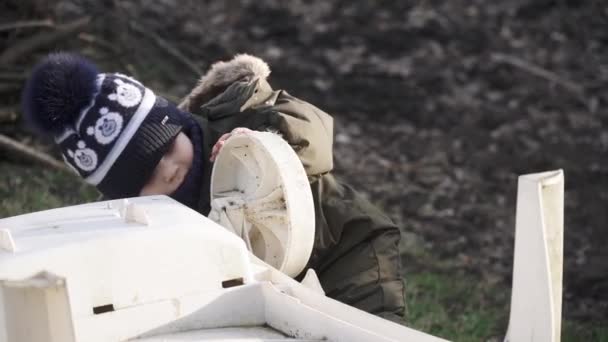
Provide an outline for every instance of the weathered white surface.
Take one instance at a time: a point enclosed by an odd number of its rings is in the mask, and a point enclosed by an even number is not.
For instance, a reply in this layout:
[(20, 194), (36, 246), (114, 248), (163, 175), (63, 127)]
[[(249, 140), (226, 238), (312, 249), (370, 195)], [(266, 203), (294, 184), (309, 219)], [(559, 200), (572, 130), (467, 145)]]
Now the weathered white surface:
[[(191, 331), (167, 335), (160, 335), (145, 339), (148, 342), (170, 342), (193, 341), (205, 341), (210, 342), (214, 341), (249, 342), (270, 341), (274, 342), (289, 341), (296, 341), (296, 339), (285, 335), (269, 327), (263, 326), (254, 326), (250, 327), (232, 327), (211, 329)], [(302, 340), (298, 339), (299, 342), (314, 341), (323, 341), (318, 339), (312, 340)]]
[(211, 179), (211, 204), (212, 210), (209, 217), (229, 229), (242, 238), (253, 253), (270, 265), (291, 276), (296, 276), (303, 270), (310, 257), (314, 241), (315, 218), (314, 205), (306, 173), (298, 157), (291, 147), (278, 135), (267, 132), (253, 132), (246, 134), (233, 136), (227, 140), (216, 159)]
[(302, 285), (320, 294), (325, 295), (325, 291), (323, 289), (319, 279), (314, 270), (315, 269), (309, 268), (301, 282)]
[(519, 176), (514, 259), (513, 283), (509, 326), (506, 341), (515, 342), (523, 341), (548, 342), (560, 342), (562, 293), (564, 185), (563, 172), (561, 170), (549, 172)]
[[(167, 197), (156, 196), (75, 206), (0, 220), (0, 229), (10, 229), (17, 252), (0, 251), (0, 341), (123, 341), (138, 338), (149, 341), (219, 341), (225, 332), (225, 340), (263, 341), (272, 340), (267, 333), (275, 331), (282, 340), (373, 341), (441, 341), (432, 336), (392, 323), (330, 299), (271, 267), (248, 252), (242, 240), (222, 227)], [(271, 328), (247, 330), (243, 328), (267, 326)], [(127, 214), (128, 210), (136, 210), (133, 216)]]
[(8, 229), (0, 229), (0, 249), (2, 249), (8, 252), (15, 252), (16, 248), (14, 242), (14, 241), (10, 232)]
[[(71, 332), (78, 341), (97, 341), (124, 340), (181, 317), (182, 313), (175, 309), (176, 300), (188, 295), (207, 294), (223, 290), (222, 281), (243, 277), (245, 283), (253, 280), (248, 254), (243, 241), (208, 219), (174, 201), (163, 196), (133, 199), (125, 208), (123, 201), (96, 203), (52, 210), (0, 220), (0, 228), (10, 230), (17, 252), (0, 251), (0, 288), (4, 303), (2, 312), (5, 319), (0, 321), (0, 336), (13, 341), (44, 341), (31, 334), (40, 330), (52, 333), (57, 325), (47, 323), (60, 318), (71, 323)], [(114, 312), (94, 315), (93, 308), (112, 305)], [(134, 222), (124, 215), (122, 209), (139, 211)], [(139, 223), (139, 215), (146, 215), (150, 221), (146, 225)], [(57, 282), (44, 281), (48, 278), (61, 279)], [(67, 334), (58, 339), (68, 341)], [(32, 305), (22, 306), (22, 301)]]
[[(0, 220), (0, 342), (5, 341), (121, 341), (137, 339), (144, 341), (343, 341), (399, 341), (434, 342), (443, 340), (374, 316), (325, 297), (315, 274), (310, 271), (301, 284), (249, 252), (245, 240), (252, 251), (267, 261), (272, 255), (284, 258), (274, 263), (293, 275), (307, 261), (312, 245), (307, 239), (314, 235), (308, 183), (301, 179), (290, 178), (291, 169), (273, 159), (264, 163), (265, 153), (289, 146), (281, 140), (259, 146), (252, 159), (237, 149), (267, 135), (254, 135), (230, 139), (234, 145), (223, 152), (226, 159), (221, 177), (216, 172), (214, 189), (217, 218), (238, 235), (165, 196), (157, 196), (95, 203), (40, 212)], [(563, 233), (563, 173), (558, 172), (521, 176), (518, 193), (512, 303), (508, 337), (509, 341), (559, 341), (560, 322)], [(253, 181), (251, 175), (264, 175), (264, 179)], [(280, 222), (288, 227), (281, 230)]]

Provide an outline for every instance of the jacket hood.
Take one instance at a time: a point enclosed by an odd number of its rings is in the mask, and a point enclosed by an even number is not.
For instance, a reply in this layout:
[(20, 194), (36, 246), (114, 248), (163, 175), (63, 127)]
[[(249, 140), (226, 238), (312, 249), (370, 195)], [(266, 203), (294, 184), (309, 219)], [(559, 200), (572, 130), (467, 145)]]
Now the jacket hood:
[(267, 63), (257, 57), (246, 54), (239, 54), (229, 61), (220, 61), (212, 64), (208, 71), (202, 76), (193, 90), (184, 99), (179, 106), (180, 109), (192, 112), (205, 103), (224, 91), (231, 83), (241, 80), (252, 80), (256, 78), (265, 79), (270, 75), (270, 69)]

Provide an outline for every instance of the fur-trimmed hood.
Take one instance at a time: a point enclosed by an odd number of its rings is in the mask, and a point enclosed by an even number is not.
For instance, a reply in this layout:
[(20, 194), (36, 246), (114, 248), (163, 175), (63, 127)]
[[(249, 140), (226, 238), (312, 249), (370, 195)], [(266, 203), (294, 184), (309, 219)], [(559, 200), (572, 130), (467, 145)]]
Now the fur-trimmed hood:
[(256, 78), (266, 79), (270, 74), (270, 69), (267, 63), (257, 57), (246, 54), (239, 54), (229, 61), (220, 61), (212, 64), (208, 72), (202, 76), (194, 89), (184, 99), (180, 104), (178, 108), (191, 112), (207, 102), (222, 92), (231, 84), (236, 81), (248, 80), (252, 80)]

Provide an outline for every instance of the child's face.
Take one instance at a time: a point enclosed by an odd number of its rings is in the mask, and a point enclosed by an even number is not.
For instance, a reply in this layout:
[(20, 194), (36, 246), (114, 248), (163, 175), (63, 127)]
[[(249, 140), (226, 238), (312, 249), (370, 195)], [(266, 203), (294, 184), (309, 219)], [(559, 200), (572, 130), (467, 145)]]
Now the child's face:
[(180, 186), (192, 165), (193, 155), (193, 147), (189, 138), (182, 132), (180, 132), (169, 149), (164, 155), (156, 167), (150, 179), (140, 192), (140, 196), (153, 195), (170, 195)]

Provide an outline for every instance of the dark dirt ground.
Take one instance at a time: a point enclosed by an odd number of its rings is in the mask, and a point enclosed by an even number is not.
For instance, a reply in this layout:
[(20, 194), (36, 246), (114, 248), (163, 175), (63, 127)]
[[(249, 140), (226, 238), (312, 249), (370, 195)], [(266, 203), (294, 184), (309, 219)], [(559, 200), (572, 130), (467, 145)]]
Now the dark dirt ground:
[[(62, 49), (77, 51), (90, 57), (108, 70), (129, 73), (174, 101), (184, 96), (211, 62), (243, 52), (259, 55), (272, 66), (271, 83), (332, 113), (336, 119), (336, 170), (402, 223), (409, 244), (419, 246), (442, 263), (430, 265), (410, 256), (406, 259), (409, 269), (438, 267), (445, 271), (477, 275), (487, 282), (510, 285), (517, 176), (521, 174), (563, 168), (566, 177), (565, 224), (565, 316), (574, 320), (608, 322), (608, 300), (608, 192), (608, 4), (604, 1), (546, 0), (464, 1), (342, 1), (322, 2), (266, 0), (250, 1), (32, 1), (6, 0), (0, 3), (0, 26), (21, 20), (52, 19), (55, 27), (0, 29), (0, 108), (3, 113), (18, 112), (19, 94), (26, 72), (46, 52)], [(53, 41), (34, 42), (14, 59), (5, 57), (35, 34), (55, 32), (56, 26), (87, 16), (91, 19), (80, 31)], [(9, 116), (0, 116), (0, 132), (29, 142), (28, 134)], [(158, 37), (172, 45), (169, 50)]]

